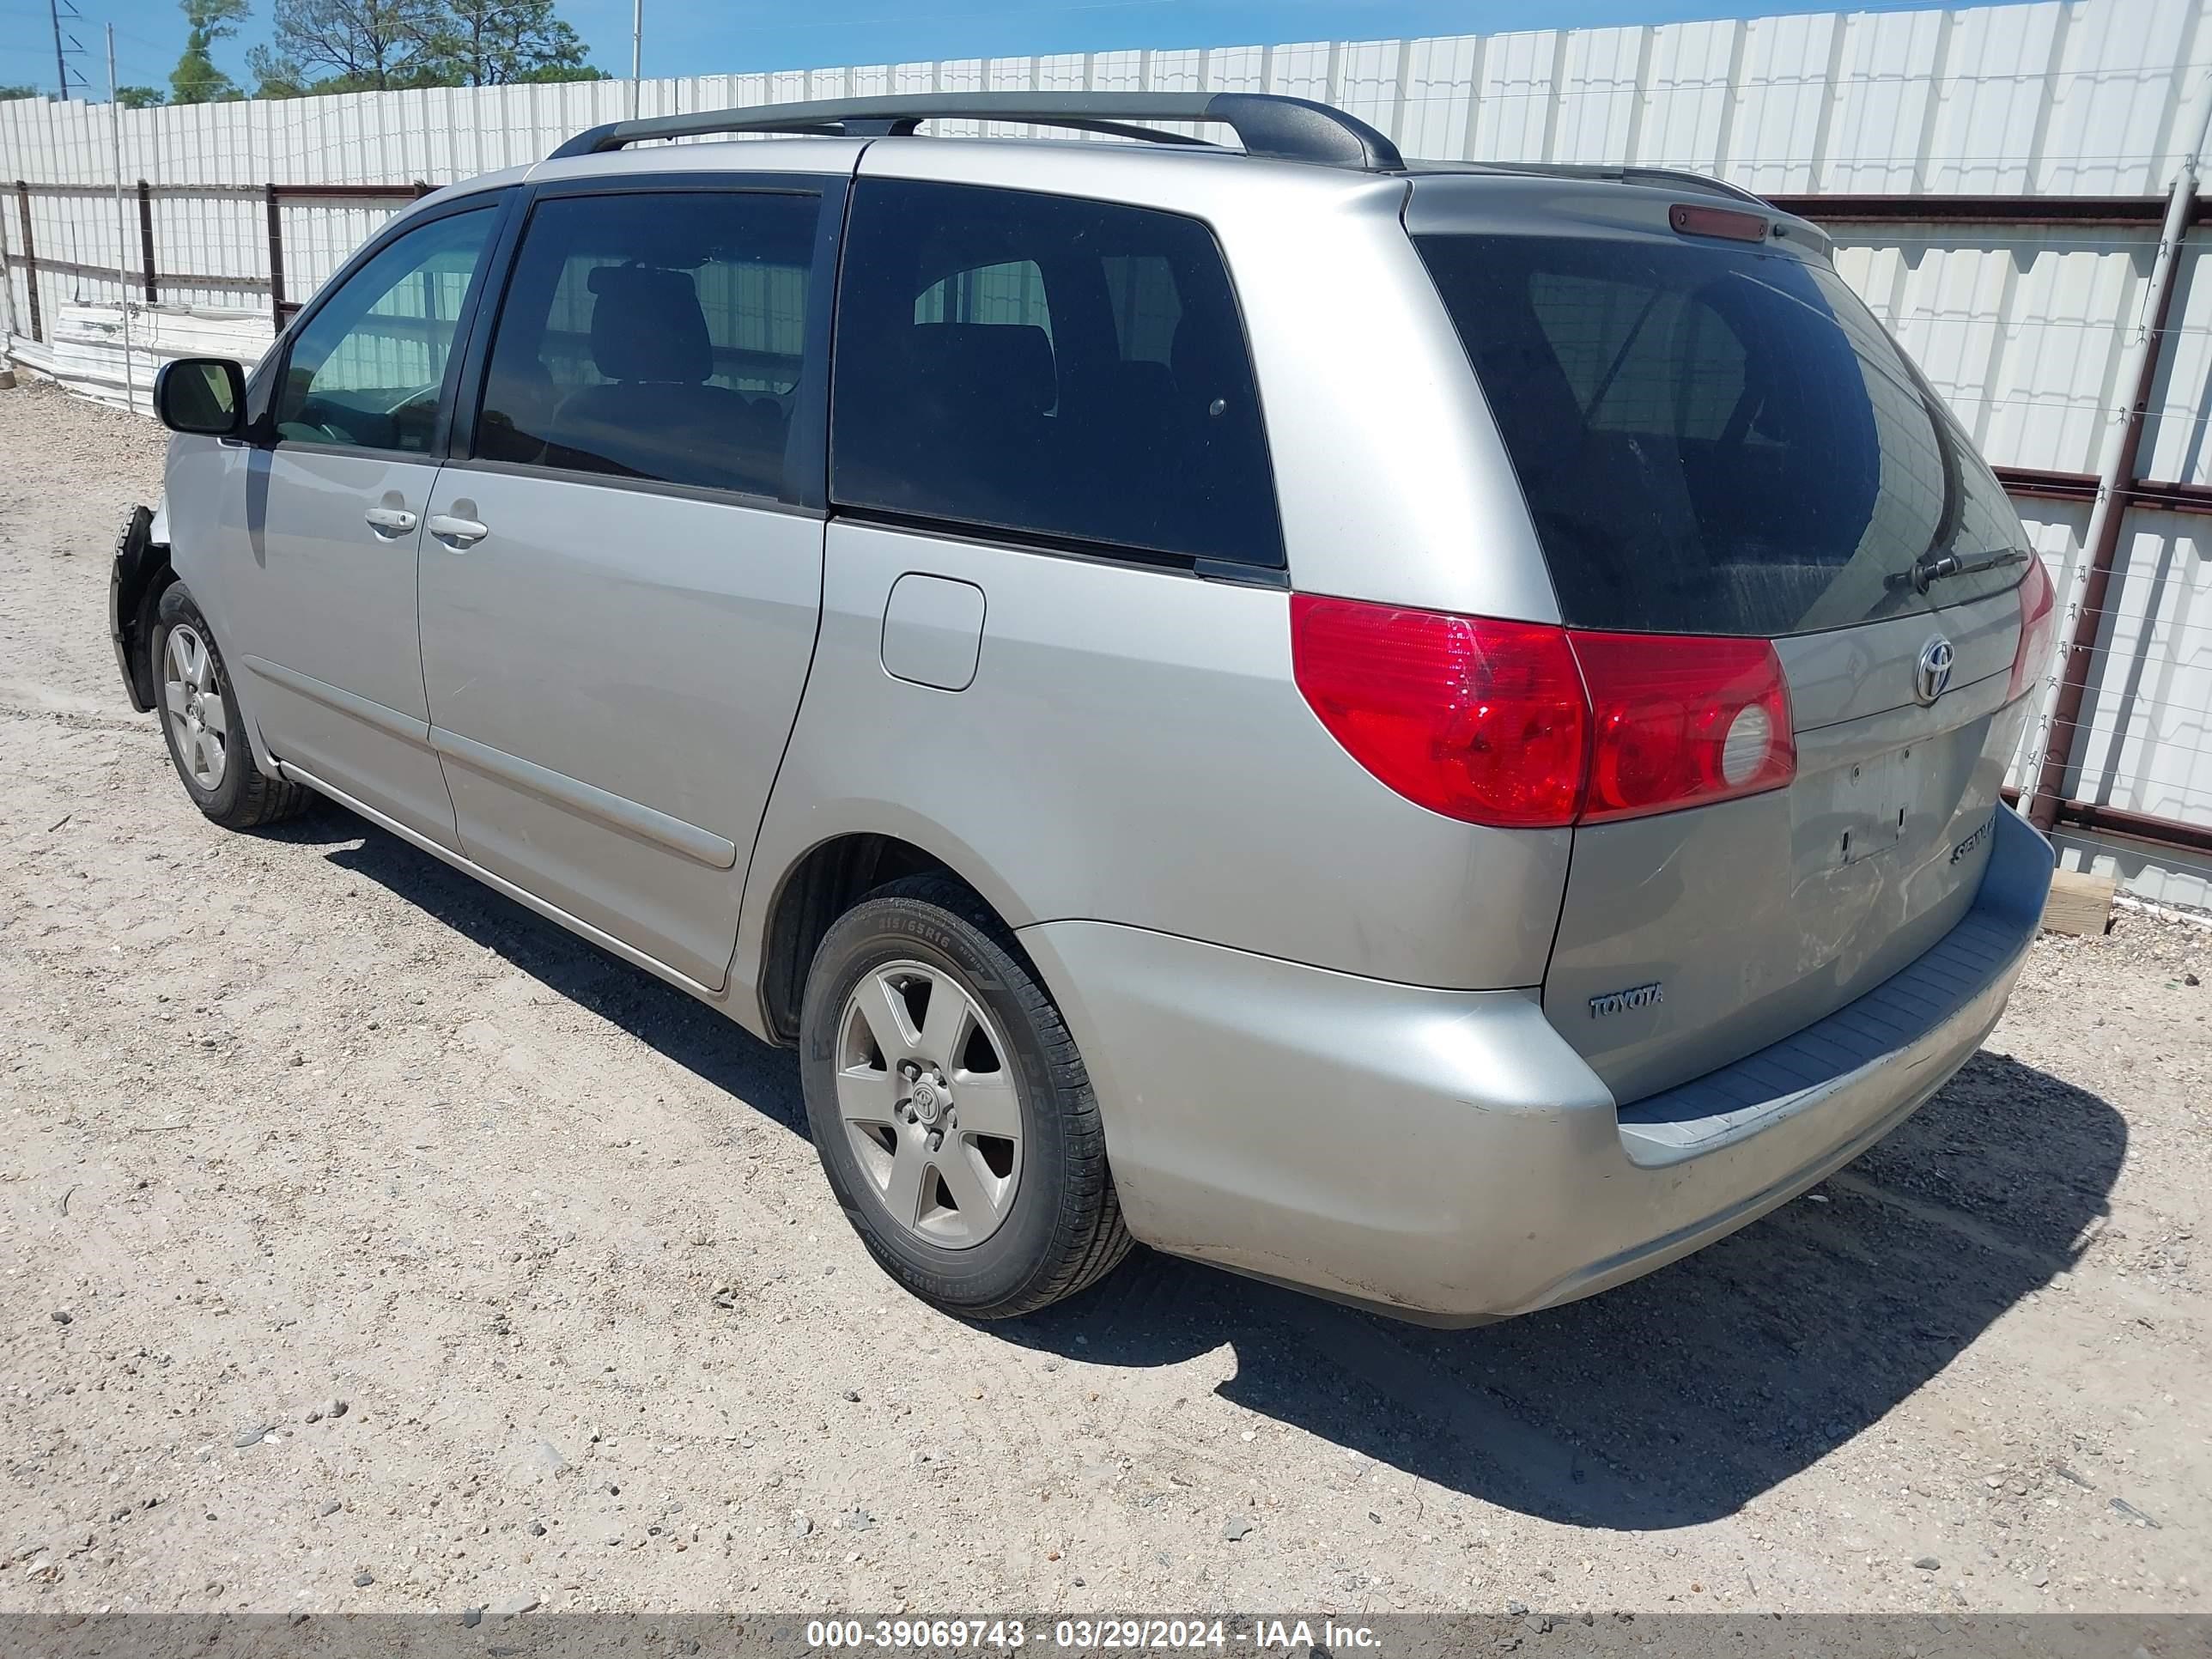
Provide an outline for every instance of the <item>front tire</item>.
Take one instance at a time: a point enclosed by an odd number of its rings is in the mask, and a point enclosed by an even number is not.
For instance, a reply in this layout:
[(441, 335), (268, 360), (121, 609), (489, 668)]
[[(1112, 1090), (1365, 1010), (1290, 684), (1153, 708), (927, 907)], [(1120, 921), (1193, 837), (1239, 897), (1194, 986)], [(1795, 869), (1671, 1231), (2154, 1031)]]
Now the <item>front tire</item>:
[(313, 799), (304, 787), (262, 773), (253, 756), (228, 671), (207, 621), (183, 584), (177, 581), (161, 593), (151, 645), (157, 713), (177, 774), (196, 805), (208, 819), (230, 830), (251, 830), (297, 815)]
[(1028, 1314), (1086, 1288), (1119, 1264), (1131, 1247), (1109, 1170), (1096, 1097), (1071, 1035), (1001, 923), (968, 890), (943, 877), (913, 877), (881, 889), (834, 923), (811, 963), (800, 1015), (801, 1076), (811, 1131), (827, 1177), (849, 1221), (881, 1267), (915, 1294), (960, 1317), (990, 1320)]

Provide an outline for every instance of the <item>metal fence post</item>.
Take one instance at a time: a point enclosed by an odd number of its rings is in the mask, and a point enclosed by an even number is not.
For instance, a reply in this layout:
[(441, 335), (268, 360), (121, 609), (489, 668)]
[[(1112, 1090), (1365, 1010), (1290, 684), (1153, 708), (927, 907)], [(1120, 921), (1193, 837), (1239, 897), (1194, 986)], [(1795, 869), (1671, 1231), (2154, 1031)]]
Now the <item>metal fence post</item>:
[(137, 183), (138, 212), (143, 294), (147, 304), (156, 303), (158, 298), (155, 238), (150, 184), (143, 179)]
[(20, 179), (15, 181), (24, 250), (23, 258), (33, 340), (44, 343), (35, 241), (32, 219), (30, 187), (27, 182)]
[(124, 147), (122, 131), (122, 107), (118, 92), (113, 27), (106, 25), (107, 70), (110, 85), (109, 122), (114, 167), (113, 204), (116, 215), (115, 275), (118, 284), (118, 309), (122, 335), (124, 381), (127, 409), (137, 413), (136, 379), (133, 333), (129, 307), (128, 222), (125, 203)]
[(8, 368), (7, 340), (17, 332), (17, 311), (14, 297), (12, 271), (13, 257), (3, 214), (0, 214), (0, 371)]
[[(2037, 771), (2026, 814), (2037, 829), (2049, 835), (2057, 820), (2073, 760), (2123, 526), (2131, 503), (2142, 434), (2160, 365), (2182, 250), (2196, 203), (2199, 159), (2206, 141), (2201, 135), (2197, 149), (2187, 157), (2172, 186), (2147, 290), (2144, 323), (2131, 351), (2134, 374), (2120, 432), (2108, 447), (2099, 481), (2098, 496), (2085, 532), (2085, 572), (2074, 615), (2062, 623), (2059, 684), (2043, 732)], [(2212, 107), (2208, 107), (2207, 131), (2212, 133)]]
[(281, 336), (285, 325), (286, 302), (281, 206), (277, 186), (272, 182), (264, 185), (264, 192), (272, 327), (274, 332)]

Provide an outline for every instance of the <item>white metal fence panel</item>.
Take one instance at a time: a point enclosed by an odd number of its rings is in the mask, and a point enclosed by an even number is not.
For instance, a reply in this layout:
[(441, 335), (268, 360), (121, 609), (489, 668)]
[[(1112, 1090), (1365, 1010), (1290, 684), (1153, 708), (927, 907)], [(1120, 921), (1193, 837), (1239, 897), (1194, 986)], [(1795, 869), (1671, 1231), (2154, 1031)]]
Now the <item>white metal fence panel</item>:
[[(1990, 459), (2002, 465), (2067, 473), (2093, 472), (2130, 388), (2117, 384), (2126, 346), (2141, 324), (2157, 235), (2154, 229), (1931, 226), (1838, 227), (1838, 267), (1905, 344)], [(2212, 519), (2137, 507), (2124, 525), (2082, 727), (2077, 799), (2190, 823), (2212, 819)], [(2212, 264), (2200, 247), (2185, 251), (2169, 325), (2164, 368), (2154, 390), (2137, 470), (2166, 483), (2212, 484)], [(2025, 500), (2022, 513), (2062, 593), (2069, 592), (2089, 515), (2088, 506)], [(2014, 782), (2033, 783), (2033, 757), (2015, 760)]]
[(2102, 641), (2094, 702), (2086, 707), (2079, 799), (2184, 822), (2212, 823), (2212, 520), (2163, 513), (2131, 514), (2124, 532), (2115, 611)]
[[(1826, 13), (1601, 29), (955, 60), (647, 82), (635, 90), (646, 115), (851, 94), (995, 89), (1267, 90), (1325, 100), (1363, 115), (1421, 158), (1634, 163), (1699, 169), (1770, 194), (2156, 195), (2170, 184), (2212, 98), (2212, 0), (2044, 0), (2044, 3), (1897, 13)], [(575, 131), (629, 113), (629, 83), (599, 82), (365, 94), (123, 112), (81, 103), (0, 103), (0, 246), (21, 254), (21, 180), (74, 189), (27, 198), (39, 256), (49, 345), (89, 385), (120, 317), (103, 307), (137, 295), (141, 259), (135, 196), (118, 212), (112, 185), (147, 179), (165, 303), (266, 310), (270, 290), (266, 185), (434, 184), (537, 161)], [(2156, 249), (2154, 227), (1835, 224), (1838, 268), (1906, 344), (1994, 463), (2075, 475), (2093, 472), (2130, 388), (2118, 384)], [(2082, 799), (2195, 823), (2212, 822), (2212, 550), (2203, 516), (2136, 510), (2124, 533), (2101, 670), (2083, 714)], [(2212, 286), (2200, 254), (2185, 260), (2139, 469), (2148, 478), (2212, 484)], [(401, 201), (285, 200), (279, 204), (288, 298), (304, 300)], [(2031, 532), (2062, 587), (2081, 555), (2087, 506), (2026, 501)], [(0, 290), (14, 333), (27, 331), (26, 275), (13, 259)], [(173, 321), (166, 338), (198, 337)]]
[(2154, 228), (1883, 225), (1832, 227), (1838, 270), (1899, 337), (1987, 455), (1998, 465), (2080, 473), (2095, 471), (2106, 432), (2126, 392), (2116, 384), (2124, 349), (2141, 307), (2158, 240)]
[(2208, 434), (2208, 421), (2212, 421), (2212, 259), (2207, 258), (2206, 246), (2212, 239), (2201, 230), (2197, 240), (2185, 245), (2169, 314), (2164, 361), (2152, 394), (2139, 469), (2146, 477), (2194, 483), (2212, 482), (2212, 434)]
[[(2045, 4), (1887, 14), (1820, 14), (1591, 30), (954, 61), (650, 81), (639, 88), (641, 109), (656, 114), (846, 93), (994, 88), (1266, 89), (1326, 99), (1375, 121), (1416, 156), (1630, 162), (1699, 168), (1770, 193), (1901, 192), (2151, 194), (2165, 187), (2199, 125), (2212, 80), (2212, 0), (2050, 0)], [(538, 160), (574, 131), (627, 113), (629, 86), (609, 82), (237, 102), (112, 113), (103, 106), (24, 100), (0, 105), (0, 181), (111, 187), (114, 182), (214, 185), (437, 183)], [(155, 236), (167, 268), (185, 274), (268, 276), (253, 202), (161, 200)], [(54, 299), (114, 300), (119, 285), (101, 275), (119, 254), (135, 266), (131, 228), (53, 196), (33, 196), (31, 222), (42, 254), (72, 264)], [(303, 248), (290, 295), (310, 292), (371, 213), (326, 204), (286, 209), (286, 228)], [(2093, 275), (2055, 264), (2047, 273), (2060, 301)], [(2101, 376), (2071, 380), (2068, 398), (2101, 399)], [(210, 283), (179, 290), (193, 300), (246, 296)], [(20, 268), (8, 283), (20, 331), (27, 300)], [(1990, 240), (1993, 270), (2008, 232)]]
[[(650, 81), (639, 89), (646, 114), (849, 93), (996, 88), (1261, 89), (1325, 99), (1395, 135), (1410, 154), (1441, 159), (1621, 161), (1698, 167), (1766, 192), (1911, 191), (2142, 194), (2161, 189), (2197, 127), (2212, 48), (2212, 11), (2203, 0), (2051, 0), (2051, 3), (1887, 14), (1811, 14), (1717, 21), (1373, 41), (978, 59)], [(629, 83), (605, 82), (471, 89), (446, 88), (125, 112), (121, 124), (125, 178), (228, 185), (437, 182), (536, 160), (574, 131), (628, 113)], [(0, 106), (0, 177), (55, 183), (112, 183), (117, 161), (106, 106), (25, 100)]]
[(127, 350), (123, 307), (71, 303), (62, 307), (50, 343), (16, 342), (16, 361), (82, 396), (142, 413), (149, 412), (153, 378), (163, 363), (182, 356), (229, 356), (251, 366), (263, 356), (272, 340), (264, 319), (256, 313), (169, 305), (130, 307)]

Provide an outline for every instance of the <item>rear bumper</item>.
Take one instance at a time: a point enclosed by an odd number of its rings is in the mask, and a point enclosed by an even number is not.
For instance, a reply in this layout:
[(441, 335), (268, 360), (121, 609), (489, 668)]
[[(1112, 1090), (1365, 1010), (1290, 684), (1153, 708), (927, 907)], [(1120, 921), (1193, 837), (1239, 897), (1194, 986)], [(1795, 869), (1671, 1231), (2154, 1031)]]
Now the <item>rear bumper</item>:
[(1873, 992), (1788, 1040), (1625, 1110), (1544, 1018), (1535, 991), (1458, 992), (1390, 985), (1109, 923), (1053, 921), (1023, 930), (1022, 938), (1060, 1000), (1103, 1101), (1112, 1167), (1131, 1231), (1154, 1247), (1433, 1323), (1470, 1324), (1572, 1301), (1655, 1269), (1759, 1217), (1855, 1158), (1926, 1100), (1971, 1055), (1999, 1017), (2037, 927), (2053, 860), (2048, 845), (2016, 815), (1999, 808), (1988, 872), (1972, 910), (1934, 949)]

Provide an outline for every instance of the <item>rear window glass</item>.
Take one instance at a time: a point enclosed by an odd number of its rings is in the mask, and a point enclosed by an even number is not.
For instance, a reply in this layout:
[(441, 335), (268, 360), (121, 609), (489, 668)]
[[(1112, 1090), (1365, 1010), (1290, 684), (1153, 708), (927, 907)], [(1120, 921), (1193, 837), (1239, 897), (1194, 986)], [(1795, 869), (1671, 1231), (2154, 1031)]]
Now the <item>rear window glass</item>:
[(1916, 561), (1950, 556), (1971, 561), (2026, 547), (2018, 518), (1986, 465), (1863, 306), (1832, 271), (1778, 252), (1610, 240), (1440, 234), (1416, 239), (1501, 428), (1570, 625), (1602, 629), (1772, 635), (1839, 627), (2000, 592), (2021, 580), (2016, 562), (1937, 580), (1923, 596), (1911, 579)]

